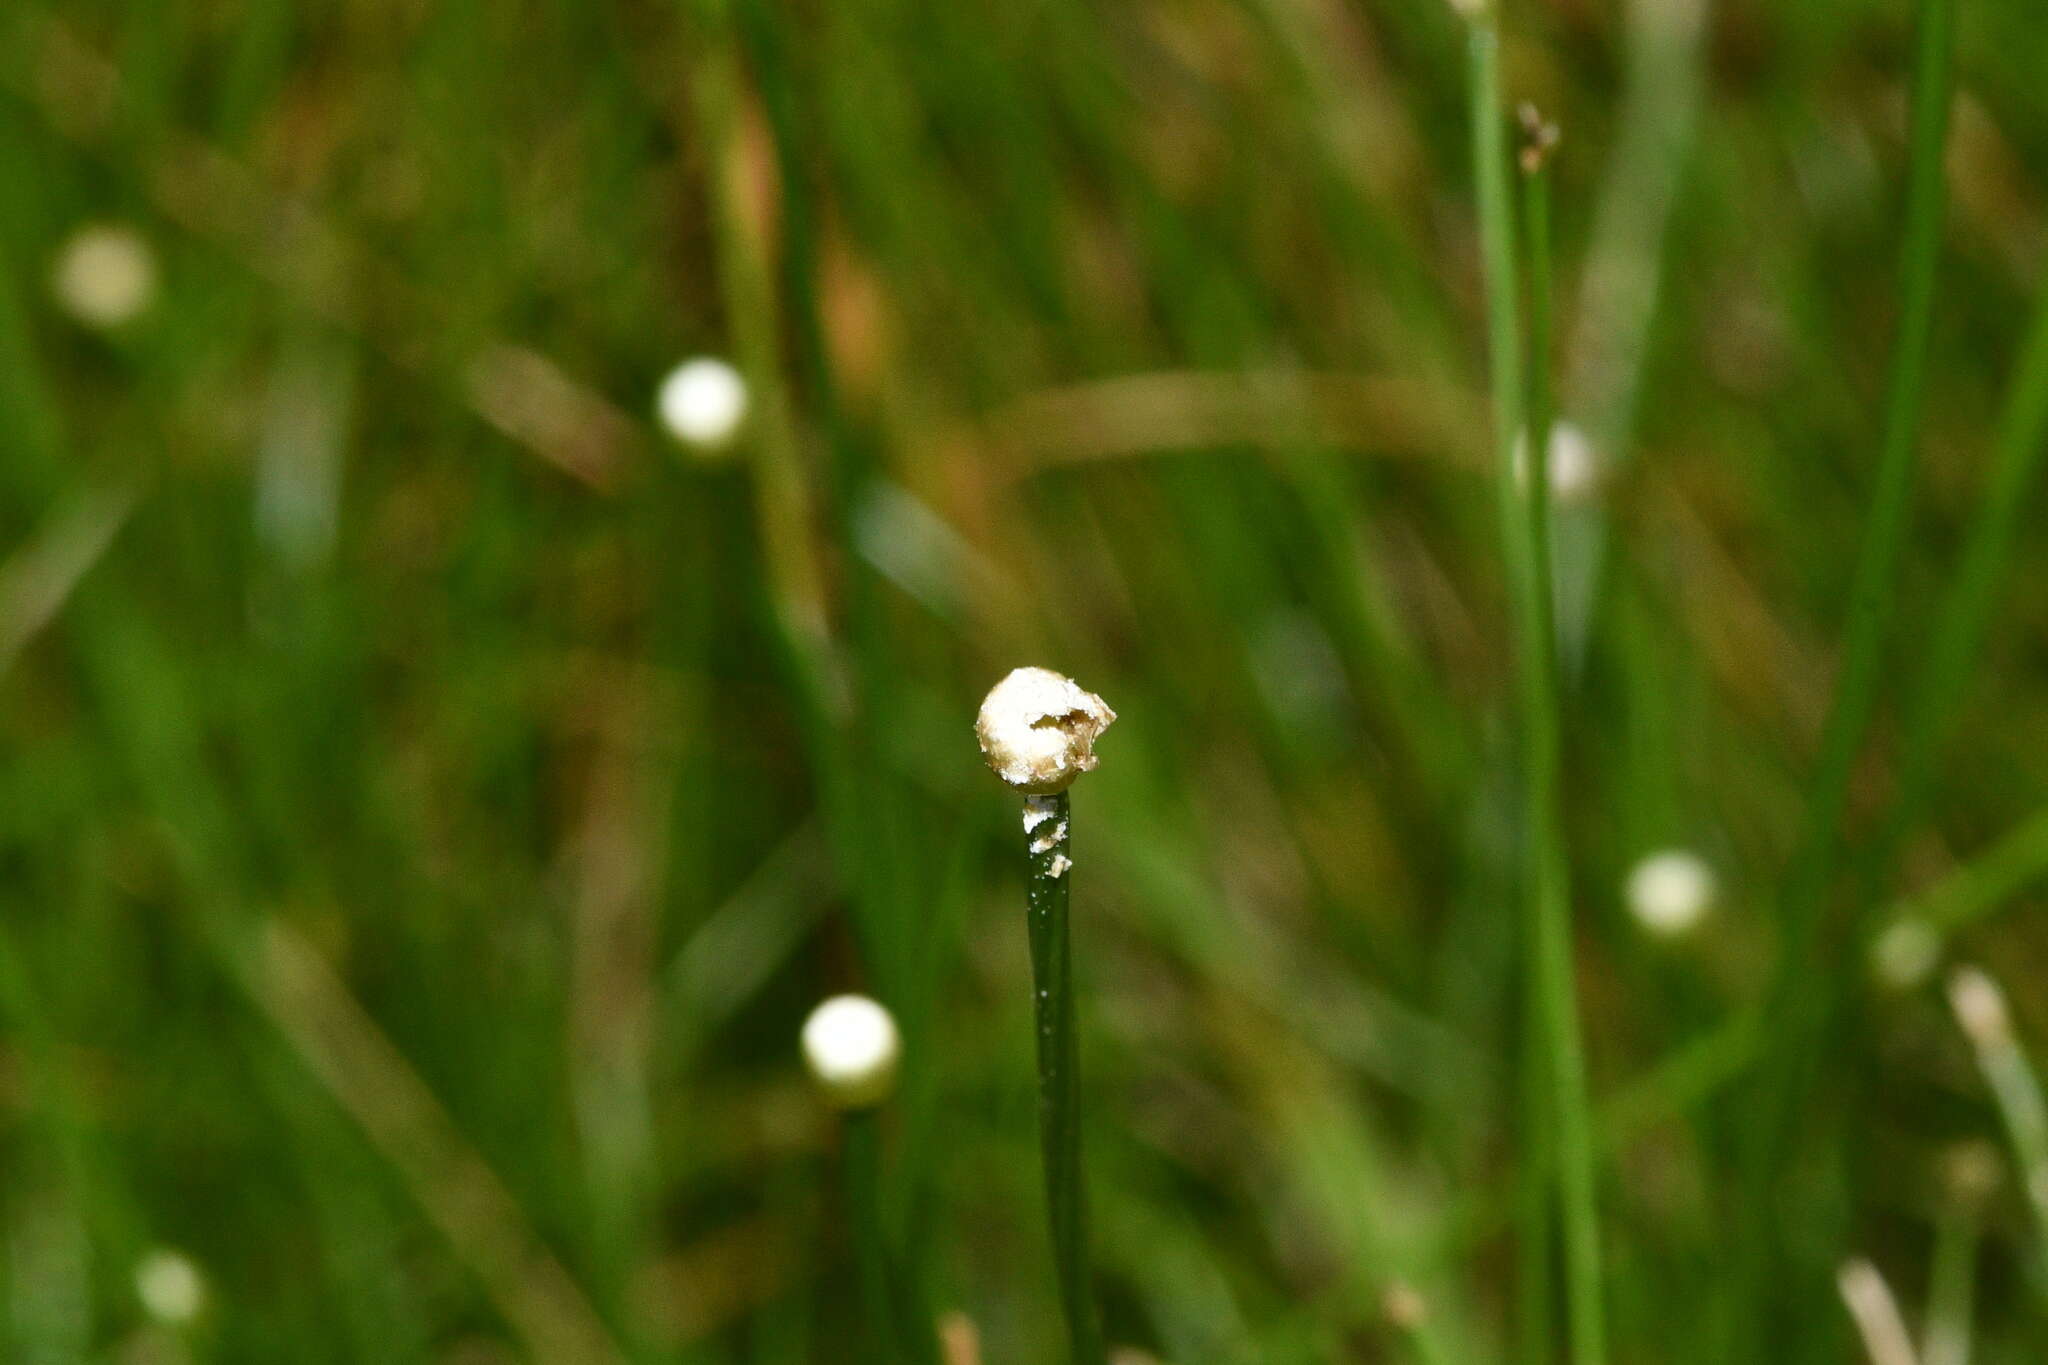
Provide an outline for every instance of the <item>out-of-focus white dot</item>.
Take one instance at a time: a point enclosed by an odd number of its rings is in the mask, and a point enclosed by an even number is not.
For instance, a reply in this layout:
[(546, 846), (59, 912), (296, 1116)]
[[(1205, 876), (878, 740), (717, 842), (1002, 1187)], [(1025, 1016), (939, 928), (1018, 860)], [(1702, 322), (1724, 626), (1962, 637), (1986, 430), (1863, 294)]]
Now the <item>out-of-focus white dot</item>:
[(886, 1098), (894, 1087), (901, 1044), (893, 1017), (881, 1004), (865, 996), (848, 994), (829, 998), (814, 1010), (803, 1025), (801, 1040), (806, 1064), (828, 1100), (838, 1108), (867, 1108)]
[[(1556, 421), (1550, 427), (1547, 472), (1553, 500), (1560, 504), (1575, 504), (1591, 498), (1597, 491), (1603, 472), (1597, 452), (1583, 429), (1570, 422)], [(1526, 432), (1518, 433), (1513, 456), (1513, 466), (1519, 486), (1526, 486), (1528, 475), (1528, 442)]]
[(661, 382), (656, 406), (662, 424), (677, 440), (707, 453), (723, 449), (732, 439), (748, 413), (749, 397), (744, 379), (730, 363), (714, 357), (699, 357), (682, 362)]
[(1716, 877), (1706, 862), (1695, 853), (1673, 848), (1642, 858), (1631, 871), (1626, 882), (1626, 898), (1631, 913), (1645, 929), (1662, 937), (1678, 937), (1695, 928), (1711, 909), (1717, 893)]
[(1890, 923), (1871, 944), (1871, 968), (1880, 982), (1897, 990), (1910, 990), (1922, 984), (1931, 976), (1941, 957), (1942, 941), (1938, 932), (1921, 918), (1903, 916)]
[(160, 1248), (147, 1254), (138, 1262), (134, 1274), (136, 1292), (145, 1310), (155, 1319), (168, 1325), (182, 1325), (195, 1319), (204, 1307), (205, 1287), (202, 1275), (189, 1258), (174, 1250)]
[(1950, 1001), (1961, 1027), (1980, 1050), (1994, 1050), (2010, 1045), (2012, 1033), (2009, 1009), (2002, 988), (1982, 970), (1971, 966), (1956, 968), (1949, 980)]
[(157, 269), (153, 251), (139, 232), (123, 224), (101, 224), (81, 228), (62, 246), (53, 269), (51, 288), (59, 304), (81, 323), (97, 328), (114, 329), (131, 322), (149, 307), (156, 293)]

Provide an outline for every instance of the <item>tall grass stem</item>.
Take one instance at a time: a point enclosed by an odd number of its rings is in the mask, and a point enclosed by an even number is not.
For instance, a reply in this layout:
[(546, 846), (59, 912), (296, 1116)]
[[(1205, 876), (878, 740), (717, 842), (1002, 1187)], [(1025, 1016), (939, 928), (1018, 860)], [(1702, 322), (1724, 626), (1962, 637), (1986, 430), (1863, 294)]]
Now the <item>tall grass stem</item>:
[(1027, 798), (1027, 925), (1033, 969), (1041, 1134), (1052, 1242), (1062, 1307), (1066, 1319), (1073, 1365), (1102, 1365), (1104, 1355), (1089, 1266), (1087, 1205), (1082, 1154), (1078, 1049), (1071, 961), (1069, 891), (1070, 797), (1065, 791)]
[(1953, 1191), (1938, 1219), (1930, 1273), (1927, 1314), (1921, 1354), (1922, 1365), (1968, 1365), (1971, 1356), (1978, 1246), (1983, 1216), (1978, 1195)]
[(843, 1134), (846, 1191), (863, 1317), (868, 1327), (868, 1359), (887, 1365), (899, 1361), (930, 1359), (930, 1350), (914, 1356), (913, 1343), (918, 1324), (902, 1320), (895, 1278), (895, 1258), (886, 1232), (883, 1208), (882, 1144), (877, 1115), (873, 1109), (856, 1109), (845, 1114)]
[[(1549, 1089), (1548, 1120), (1556, 1135), (1570, 1352), (1574, 1365), (1599, 1365), (1606, 1358), (1591, 1118), (1576, 1008), (1569, 905), (1569, 881), (1560, 822), (1561, 722), (1549, 553), (1548, 467), (1544, 440), (1527, 436), (1528, 470), (1517, 479), (1515, 449), (1525, 418), (1511, 167), (1500, 89), (1499, 42), (1495, 13), (1488, 7), (1472, 15), (1468, 45), (1474, 161), (1487, 306), (1490, 378), (1495, 432), (1500, 533), (1510, 584), (1514, 623), (1517, 720), (1522, 739), (1524, 932), (1525, 978), (1540, 1007)], [(1537, 365), (1547, 366), (1548, 311), (1540, 306), (1534, 319), (1545, 335)], [(1536, 250), (1534, 264), (1547, 290), (1547, 244)]]
[(1888, 879), (1904, 840), (1926, 810), (1936, 759), (1958, 716), (1997, 601), (1999, 587), (2009, 569), (2028, 495), (2037, 485), (2043, 458), (2048, 455), (2048, 288), (2040, 289), (2015, 376), (1998, 419), (1987, 490), (1970, 525), (1956, 573), (1934, 617), (1930, 644), (1918, 670), (1903, 729), (1897, 795), (1872, 862), (1872, 878)]
[(1778, 1039), (1744, 1119), (1747, 1227), (1731, 1279), (1723, 1348), (1734, 1358), (1754, 1358), (1768, 1324), (1759, 1304), (1769, 1291), (1786, 1211), (1775, 1197), (1778, 1175), (1850, 961), (1824, 960), (1819, 929), (1826, 898), (1835, 883), (1854, 767), (1872, 721), (1884, 675), (1884, 644), (1896, 613), (1898, 577), (1909, 528), (1913, 475), (1926, 386), (1936, 270), (1945, 200), (1942, 157), (1950, 96), (1953, 39), (1952, 0), (1922, 0), (1916, 27), (1905, 231), (1901, 251), (1899, 324), (1893, 347), (1875, 485), (1851, 582), (1840, 668), (1806, 798), (1802, 824), (1780, 888), (1778, 962), (1768, 994), (1765, 1025)]

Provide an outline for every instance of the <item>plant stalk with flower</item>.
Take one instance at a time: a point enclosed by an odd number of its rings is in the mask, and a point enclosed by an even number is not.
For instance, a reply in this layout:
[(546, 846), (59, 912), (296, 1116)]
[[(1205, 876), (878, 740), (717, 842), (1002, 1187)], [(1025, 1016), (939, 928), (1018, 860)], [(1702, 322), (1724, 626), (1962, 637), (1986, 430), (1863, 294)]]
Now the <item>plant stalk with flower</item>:
[(1078, 1065), (1069, 927), (1070, 805), (1067, 789), (1078, 776), (1097, 766), (1092, 744), (1116, 717), (1102, 700), (1062, 675), (1039, 667), (1013, 670), (988, 693), (977, 716), (976, 731), (985, 760), (1001, 781), (1025, 795), (1022, 824), (1027, 856), (1027, 921), (1033, 967), (1042, 1146), (1054, 1256), (1074, 1365), (1100, 1365), (1104, 1358), (1099, 1316), (1089, 1278), (1087, 1217), (1080, 1120)]

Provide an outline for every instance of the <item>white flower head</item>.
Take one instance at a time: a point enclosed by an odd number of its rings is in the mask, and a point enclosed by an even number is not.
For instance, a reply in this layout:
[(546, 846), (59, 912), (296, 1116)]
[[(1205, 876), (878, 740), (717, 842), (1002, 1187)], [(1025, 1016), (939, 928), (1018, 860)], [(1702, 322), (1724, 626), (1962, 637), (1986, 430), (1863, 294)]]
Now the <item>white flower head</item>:
[(1944, 1186), (1953, 1197), (1967, 1204), (1979, 1204), (1996, 1190), (2001, 1177), (2002, 1159), (1998, 1147), (1983, 1138), (1970, 1138), (1955, 1143), (1942, 1155), (1941, 1172)]
[(1630, 911), (1645, 930), (1661, 937), (1681, 937), (1695, 928), (1712, 909), (1717, 893), (1717, 880), (1711, 867), (1695, 853), (1681, 849), (1669, 849), (1646, 856), (1633, 867), (1626, 882), (1626, 898)]
[(698, 357), (682, 362), (663, 379), (657, 395), (657, 410), (662, 426), (679, 441), (704, 453), (719, 452), (729, 444), (748, 414), (749, 396), (744, 378), (729, 362), (715, 357)]
[(1974, 1045), (1981, 1049), (1998, 1048), (2008, 1043), (2012, 1035), (2010, 1015), (2004, 992), (1990, 976), (1978, 968), (1965, 966), (1956, 969), (1949, 979), (1950, 1001), (1959, 1023)]
[[(1598, 453), (1584, 430), (1571, 422), (1555, 421), (1550, 427), (1546, 468), (1552, 499), (1561, 506), (1588, 501), (1597, 491), (1604, 473)], [(1518, 432), (1513, 455), (1513, 467), (1518, 487), (1526, 487), (1528, 476), (1528, 433)]]
[(865, 1109), (880, 1103), (893, 1091), (901, 1052), (899, 1032), (889, 1011), (870, 997), (848, 994), (829, 998), (814, 1009), (802, 1027), (801, 1039), (805, 1062), (826, 1100), (839, 1109)]
[(1386, 1286), (1382, 1293), (1381, 1306), (1384, 1315), (1391, 1324), (1402, 1331), (1413, 1332), (1425, 1324), (1429, 1316), (1427, 1302), (1416, 1288), (1406, 1280), (1396, 1278)]
[(93, 328), (110, 330), (122, 327), (147, 310), (156, 295), (157, 269), (154, 254), (145, 238), (135, 228), (120, 224), (101, 224), (81, 228), (62, 246), (54, 265), (50, 287), (59, 304), (77, 320)]
[(1059, 673), (1034, 666), (1014, 669), (989, 692), (981, 705), (975, 729), (985, 760), (992, 771), (1009, 786), (1029, 794), (1045, 795), (1063, 791), (1080, 775), (1097, 767), (1092, 745), (1117, 717), (1104, 701)]
[(204, 1279), (195, 1264), (181, 1252), (166, 1248), (158, 1248), (147, 1253), (136, 1265), (133, 1277), (137, 1296), (150, 1316), (165, 1325), (176, 1326), (192, 1322), (204, 1308), (206, 1295)]
[(1871, 967), (1880, 983), (1897, 990), (1910, 990), (1924, 983), (1940, 961), (1943, 944), (1941, 936), (1933, 926), (1917, 916), (1901, 915), (1888, 924), (1870, 945)]

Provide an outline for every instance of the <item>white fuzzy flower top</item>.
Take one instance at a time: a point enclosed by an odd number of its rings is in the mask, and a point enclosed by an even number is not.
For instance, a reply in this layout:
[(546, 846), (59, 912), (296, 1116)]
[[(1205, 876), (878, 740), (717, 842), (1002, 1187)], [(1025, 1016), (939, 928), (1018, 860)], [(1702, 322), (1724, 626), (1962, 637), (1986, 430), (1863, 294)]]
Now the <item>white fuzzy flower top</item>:
[(832, 997), (815, 1008), (802, 1027), (801, 1040), (805, 1062), (827, 1101), (841, 1109), (863, 1109), (881, 1103), (894, 1089), (901, 1049), (900, 1037), (892, 1015), (881, 1004), (865, 996), (849, 994)]
[(977, 717), (976, 732), (987, 765), (1005, 783), (1022, 792), (1043, 795), (1064, 791), (1080, 774), (1093, 770), (1097, 763), (1092, 744), (1117, 717), (1103, 700), (1059, 673), (1035, 666), (1014, 669), (987, 694)]

